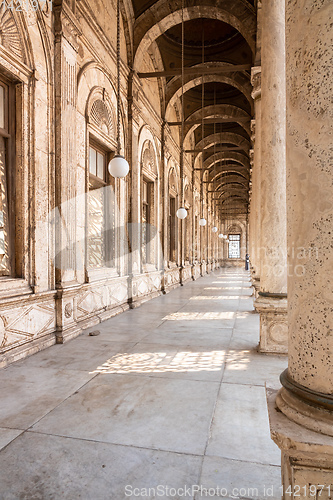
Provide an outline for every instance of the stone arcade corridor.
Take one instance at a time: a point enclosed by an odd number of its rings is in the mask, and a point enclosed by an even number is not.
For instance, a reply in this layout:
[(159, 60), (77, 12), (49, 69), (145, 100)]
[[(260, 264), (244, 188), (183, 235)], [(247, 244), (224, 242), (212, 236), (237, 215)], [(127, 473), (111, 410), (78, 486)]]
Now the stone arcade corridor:
[[(106, 321), (64, 345), (56, 345), (6, 368), (0, 374), (3, 397), (0, 412), (0, 468), (1, 500), (35, 499), (96, 500), (135, 498), (205, 498), (204, 492), (182, 496), (172, 496), (173, 490), (161, 496), (145, 495), (143, 488), (182, 488), (197, 485), (207, 488), (223, 489), (223, 497), (265, 498), (265, 490), (270, 486), (273, 498), (280, 498), (280, 451), (270, 438), (264, 385), (271, 387), (279, 386), (279, 375), (287, 367), (287, 357), (258, 354), (259, 315), (253, 311), (252, 291), (249, 274), (240, 270), (222, 269)], [(99, 329), (100, 336), (88, 336), (89, 332)]]

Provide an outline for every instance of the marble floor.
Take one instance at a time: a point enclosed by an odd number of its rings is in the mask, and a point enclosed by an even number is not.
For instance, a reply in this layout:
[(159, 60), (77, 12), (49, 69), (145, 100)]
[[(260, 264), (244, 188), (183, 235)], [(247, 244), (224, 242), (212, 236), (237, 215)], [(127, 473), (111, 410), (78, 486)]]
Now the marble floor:
[[(248, 273), (235, 269), (217, 271), (104, 322), (64, 345), (56, 345), (0, 371), (1, 395), (0, 420), (0, 500), (122, 500), (128, 498), (159, 499), (239, 498), (253, 499), (280, 498), (280, 451), (270, 438), (264, 386), (279, 387), (279, 374), (287, 367), (287, 357), (258, 355), (259, 317), (253, 310), (253, 296)], [(99, 329), (99, 336), (89, 336), (89, 331)]]

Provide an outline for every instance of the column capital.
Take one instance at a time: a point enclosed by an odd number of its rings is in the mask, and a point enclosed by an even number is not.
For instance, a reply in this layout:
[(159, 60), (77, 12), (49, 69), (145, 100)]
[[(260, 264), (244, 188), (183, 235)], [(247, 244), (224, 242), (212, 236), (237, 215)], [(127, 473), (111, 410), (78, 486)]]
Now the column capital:
[(261, 97), (261, 66), (255, 66), (251, 68), (251, 83), (253, 87), (253, 91), (252, 91), (251, 95), (253, 99), (260, 99)]
[(252, 149), (249, 150), (249, 155), (250, 165), (251, 169), (253, 169), (254, 163), (254, 150)]

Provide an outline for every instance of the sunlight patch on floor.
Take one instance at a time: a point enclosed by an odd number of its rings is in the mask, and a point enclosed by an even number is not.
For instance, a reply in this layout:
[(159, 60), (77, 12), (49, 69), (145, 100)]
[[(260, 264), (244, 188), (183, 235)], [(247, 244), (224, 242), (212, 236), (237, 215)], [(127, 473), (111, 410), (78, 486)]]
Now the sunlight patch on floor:
[(229, 351), (228, 360), (228, 370), (247, 370), (248, 366), (250, 362), (250, 351), (248, 350), (244, 350), (242, 351)]
[[(224, 287), (220, 287), (220, 289), (229, 290), (240, 290), (244, 287), (232, 287), (222, 286)], [(211, 283), (213, 284), (221, 284), (221, 282), (215, 282), (217, 281), (213, 282)]]
[(236, 313), (229, 311), (231, 312), (180, 312), (172, 313), (164, 317), (163, 321), (169, 320), (167, 321), (200, 320), (216, 320), (233, 319)]
[(98, 367), (92, 373), (116, 374), (135, 373), (187, 372), (210, 371), (217, 371), (221, 370), (225, 360), (225, 350), (200, 352), (185, 351), (169, 354), (171, 353), (160, 352), (132, 353), (117, 354)]
[(190, 300), (200, 301), (203, 300), (237, 300), (241, 297), (239, 295), (235, 295), (230, 297), (228, 296), (201, 296), (191, 297)]

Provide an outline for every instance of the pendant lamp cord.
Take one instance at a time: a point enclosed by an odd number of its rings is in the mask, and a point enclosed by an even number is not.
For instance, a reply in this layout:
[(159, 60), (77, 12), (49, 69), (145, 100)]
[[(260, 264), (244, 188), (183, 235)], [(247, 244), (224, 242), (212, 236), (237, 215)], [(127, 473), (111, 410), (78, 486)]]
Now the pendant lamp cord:
[(120, 110), (121, 106), (120, 89), (120, 0), (117, 0), (117, 155), (120, 155), (121, 150), (120, 129)]
[(184, 0), (182, 0), (181, 22), (182, 32), (182, 42), (181, 65), (181, 86), (182, 90), (181, 97), (181, 137), (180, 160), (180, 166), (181, 188), (181, 206), (184, 207)]
[[(204, 169), (204, 72), (202, 75), (202, 125), (202, 163), (201, 196), (201, 206), (202, 218), (204, 217), (203, 208), (204, 207), (203, 192)], [(204, 68), (204, 20), (202, 20), (202, 64)]]
[[(214, 136), (213, 143), (213, 151), (214, 165), (214, 169), (213, 176), (214, 174), (213, 185), (213, 197), (214, 203), (213, 201), (214, 219), (214, 224), (215, 222), (216, 205), (216, 201), (215, 199), (217, 195), (215, 191), (216, 171), (216, 156), (215, 158), (216, 150), (216, 137), (215, 139), (216, 131), (216, 123), (214, 119), (213, 130), (213, 138)], [(216, 86), (214, 83), (214, 113), (215, 115), (216, 101)]]

